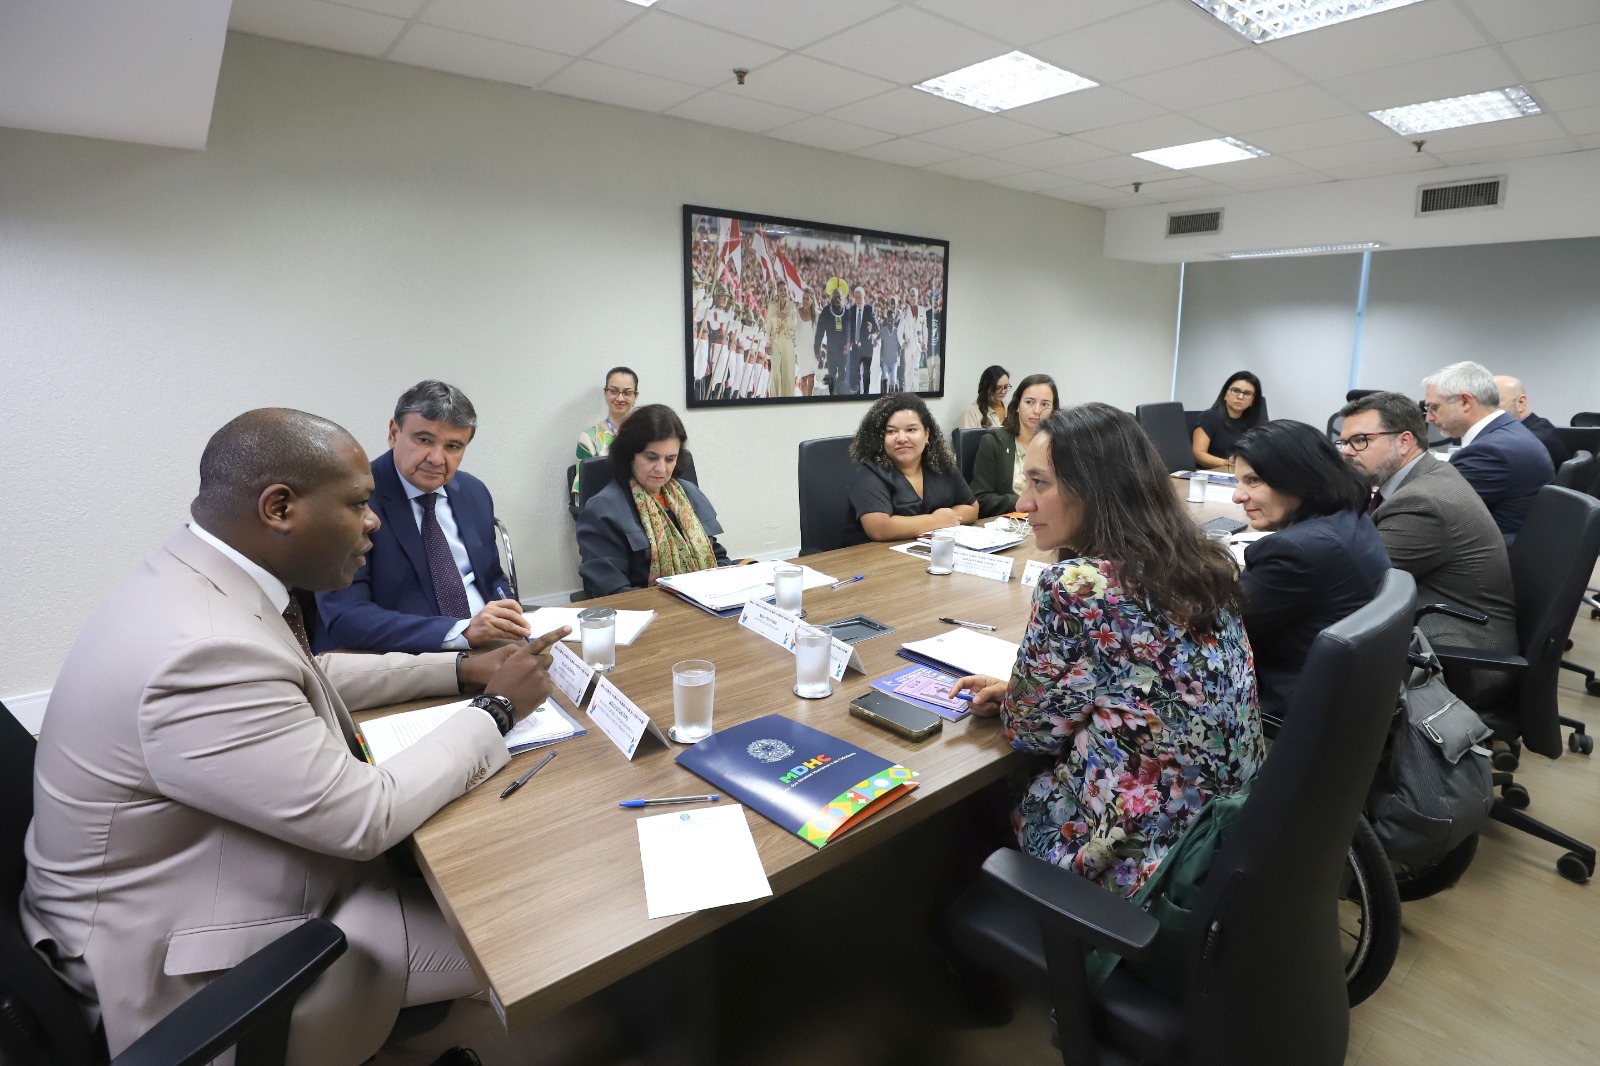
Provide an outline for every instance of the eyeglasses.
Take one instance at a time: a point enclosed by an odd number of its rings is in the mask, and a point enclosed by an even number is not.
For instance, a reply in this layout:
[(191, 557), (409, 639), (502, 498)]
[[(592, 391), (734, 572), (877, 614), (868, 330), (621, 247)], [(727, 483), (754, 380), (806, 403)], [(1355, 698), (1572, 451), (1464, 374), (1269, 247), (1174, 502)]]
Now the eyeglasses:
[(630, 389), (620, 389), (608, 386), (604, 388), (605, 395), (610, 398), (615, 398), (634, 399), (638, 394), (636, 390)]
[(1389, 435), (1397, 435), (1400, 431), (1380, 431), (1382, 432), (1364, 433), (1356, 434), (1348, 438), (1339, 439), (1334, 442), (1337, 448), (1359, 453), (1365, 451), (1374, 438)]
[(1225, 391), (1230, 395), (1240, 398), (1249, 399), (1253, 399), (1255, 395), (1254, 390), (1247, 390), (1234, 387), (1230, 387)]
[(1452, 396), (1438, 402), (1422, 402), (1420, 406), (1425, 413), (1429, 415), (1436, 415), (1442, 405), (1459, 400), (1459, 396)]
[(999, 385), (995, 386), (994, 391), (999, 394), (1003, 395), (1010, 392), (1011, 387), (1008, 383), (1004, 385)]

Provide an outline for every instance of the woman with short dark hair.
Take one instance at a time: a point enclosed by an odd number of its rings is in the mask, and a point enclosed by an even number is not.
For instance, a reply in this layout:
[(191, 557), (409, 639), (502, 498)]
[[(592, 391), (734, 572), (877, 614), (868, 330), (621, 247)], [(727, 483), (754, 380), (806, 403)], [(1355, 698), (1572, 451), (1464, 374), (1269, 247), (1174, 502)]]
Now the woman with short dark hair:
[(1267, 423), (1243, 435), (1231, 451), (1238, 484), (1233, 495), (1253, 530), (1273, 533), (1245, 548), (1244, 620), (1254, 651), (1263, 715), (1281, 722), (1313, 641), (1322, 630), (1371, 602), (1391, 564), (1376, 526), (1364, 516), (1371, 489), (1340, 457), (1323, 433), (1304, 423), (1286, 420)]
[(728, 555), (715, 538), (723, 532), (712, 505), (695, 483), (675, 477), (688, 457), (686, 432), (679, 416), (665, 405), (649, 405), (635, 409), (611, 442), (609, 452), (615, 479), (586, 503), (578, 519), (577, 529), (581, 577), (588, 596), (602, 596), (654, 584), (659, 577), (712, 568), (729, 563)]
[(977, 399), (963, 410), (958, 428), (984, 428), (1000, 426), (1005, 416), (1007, 394), (1010, 389), (1009, 375), (1005, 369), (998, 365), (990, 365), (981, 374), (978, 386)]
[(1002, 424), (992, 429), (980, 440), (974, 461), (971, 485), (979, 506), (979, 517), (988, 517), (1013, 511), (1023, 487), (1023, 460), (1026, 448), (1043, 420), (1060, 406), (1056, 383), (1049, 375), (1035, 374), (1024, 378), (1013, 393)]
[(863, 418), (850, 447), (850, 457), (856, 465), (849, 484), (850, 526), (845, 535), (846, 544), (874, 541), (909, 540), (934, 529), (974, 522), (979, 509), (943, 434), (924, 401), (913, 393), (895, 393), (877, 400)]
[(1266, 404), (1259, 377), (1248, 371), (1238, 371), (1231, 375), (1221, 389), (1211, 408), (1204, 412), (1192, 434), (1192, 450), (1197, 470), (1227, 470), (1233, 447), (1240, 437), (1263, 422)]
[(1021, 751), (1048, 756), (1019, 800), (1011, 820), (1022, 851), (1077, 872), (1116, 893), (1129, 895), (1143, 885), (1210, 797), (1235, 793), (1252, 779), (1265, 756), (1250, 651), (1239, 614), (1240, 590), (1237, 569), (1223, 547), (1207, 539), (1178, 502), (1155, 448), (1130, 414), (1092, 402), (1055, 413), (1043, 422), (1025, 451), (1026, 484), (1017, 506), (1028, 514), (1038, 548), (1058, 550), (1058, 562), (1041, 573), (1019, 655), (1009, 681), (979, 676), (962, 677), (954, 689), (972, 692), (974, 714), (999, 716), (1010, 743)]

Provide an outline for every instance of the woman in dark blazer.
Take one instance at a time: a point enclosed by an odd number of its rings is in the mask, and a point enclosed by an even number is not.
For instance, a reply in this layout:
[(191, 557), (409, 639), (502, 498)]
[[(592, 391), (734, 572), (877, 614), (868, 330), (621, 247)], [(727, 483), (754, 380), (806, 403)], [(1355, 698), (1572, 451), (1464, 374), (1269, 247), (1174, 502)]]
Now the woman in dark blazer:
[(1038, 374), (1025, 377), (1012, 395), (1002, 425), (991, 429), (980, 442), (974, 462), (971, 486), (978, 502), (980, 519), (1014, 511), (1023, 486), (1021, 457), (1040, 425), (1060, 405), (1056, 386), (1051, 376)]
[(649, 405), (635, 410), (610, 444), (609, 454), (616, 479), (585, 503), (577, 524), (581, 576), (586, 594), (595, 597), (652, 585), (659, 577), (729, 564), (728, 554), (715, 538), (724, 532), (708, 499), (693, 482), (676, 477), (688, 437), (677, 414), (663, 405)]
[(1246, 548), (1243, 579), (1245, 625), (1253, 649), (1263, 717), (1281, 722), (1314, 639), (1322, 630), (1370, 602), (1391, 564), (1375, 525), (1364, 516), (1371, 489), (1345, 464), (1324, 434), (1304, 423), (1285, 420), (1265, 424), (1243, 434), (1231, 452), (1238, 484), (1232, 500), (1243, 506), (1251, 529), (1273, 533)]
[(932, 529), (971, 523), (978, 517), (978, 507), (941, 430), (922, 399), (911, 393), (894, 393), (877, 400), (862, 419), (848, 452), (855, 465), (846, 490), (849, 500), (849, 525), (844, 534), (845, 545), (874, 541), (911, 540)]

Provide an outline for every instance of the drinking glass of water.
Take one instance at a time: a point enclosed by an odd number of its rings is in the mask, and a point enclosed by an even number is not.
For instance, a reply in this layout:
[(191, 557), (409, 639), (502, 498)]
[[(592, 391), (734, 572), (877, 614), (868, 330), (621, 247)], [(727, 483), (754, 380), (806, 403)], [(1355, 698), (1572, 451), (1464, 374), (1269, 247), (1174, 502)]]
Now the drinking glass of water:
[(796, 632), (796, 683), (793, 690), (795, 694), (803, 698), (814, 699), (824, 698), (832, 694), (831, 674), (832, 642), (831, 634), (824, 630), (810, 626), (799, 626)]
[(671, 739), (679, 743), (694, 744), (712, 733), (715, 672), (715, 664), (705, 660), (691, 659), (675, 663), (672, 668), (675, 721), (669, 732)]
[(578, 614), (583, 660), (598, 672), (607, 673), (615, 668), (616, 610), (608, 607), (596, 607), (583, 610)]
[(803, 567), (793, 564), (778, 564), (773, 568), (775, 595), (775, 606), (779, 609), (793, 614), (799, 617), (804, 617), (805, 613), (802, 608), (802, 589)]
[(953, 572), (955, 540), (954, 534), (947, 530), (934, 531), (930, 538), (930, 563), (926, 572), (936, 575), (947, 575)]

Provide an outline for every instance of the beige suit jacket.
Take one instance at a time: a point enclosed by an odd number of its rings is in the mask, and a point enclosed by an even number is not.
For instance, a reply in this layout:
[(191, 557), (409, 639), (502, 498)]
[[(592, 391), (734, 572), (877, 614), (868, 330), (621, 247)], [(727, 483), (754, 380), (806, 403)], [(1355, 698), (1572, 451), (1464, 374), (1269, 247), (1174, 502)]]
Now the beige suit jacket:
[(349, 709), (455, 692), (454, 655), (326, 655), (316, 669), (259, 586), (239, 566), (183, 528), (131, 575), (89, 619), (61, 671), (44, 720), (35, 770), (35, 814), (25, 843), (28, 868), (21, 909), (25, 932), (68, 981), (98, 1003), (113, 1055), (215, 976), (315, 914), (344, 930), (350, 949), (300, 1000), (291, 1029), (291, 1063), (357, 1064), (380, 1047), (399, 1010), (408, 971), (406, 934), (386, 852), (441, 807), (487, 778), (509, 759), (490, 716), (473, 708), (457, 713), (422, 742), (375, 768), (351, 755)]

